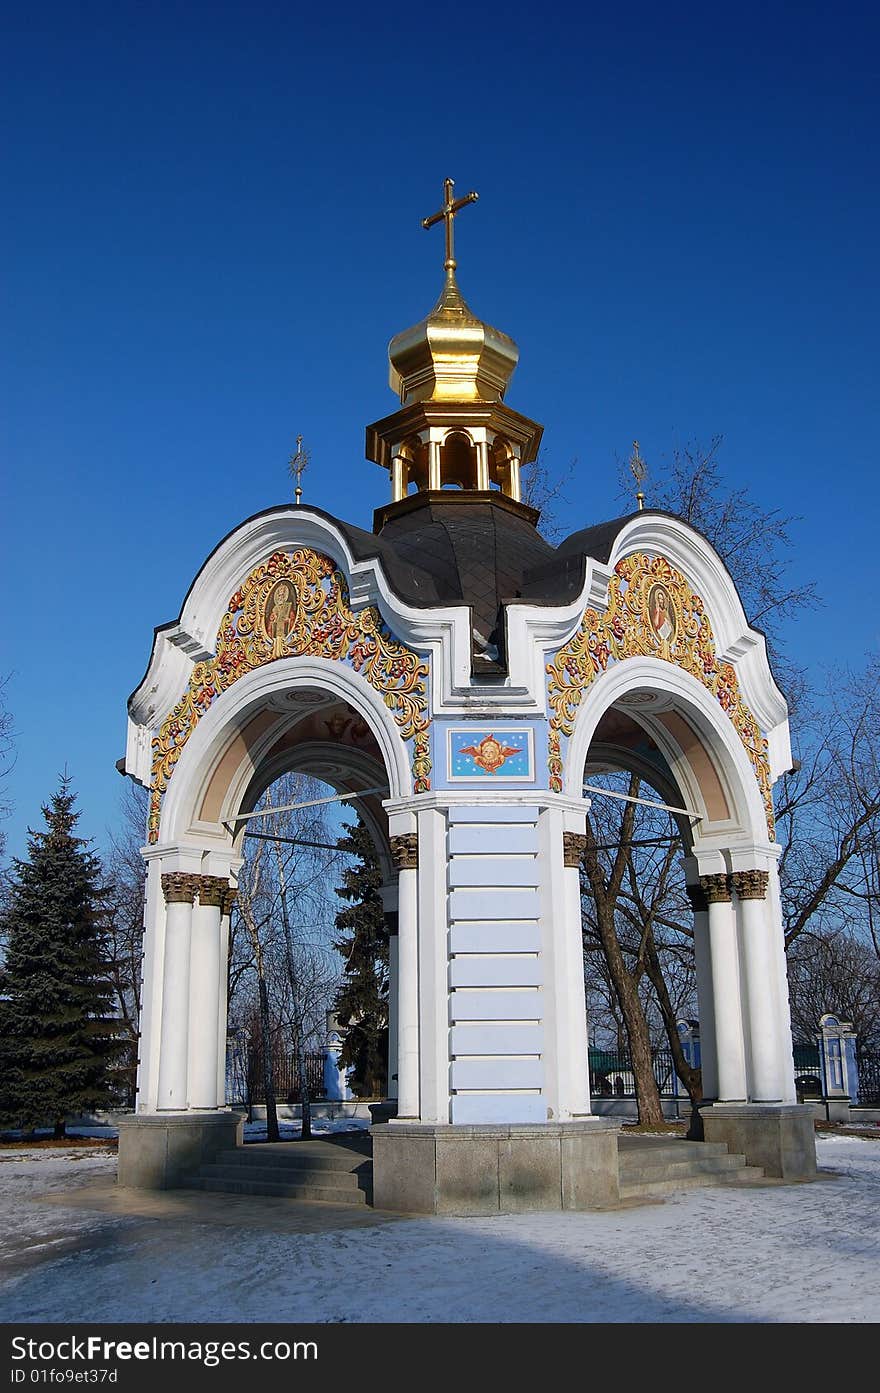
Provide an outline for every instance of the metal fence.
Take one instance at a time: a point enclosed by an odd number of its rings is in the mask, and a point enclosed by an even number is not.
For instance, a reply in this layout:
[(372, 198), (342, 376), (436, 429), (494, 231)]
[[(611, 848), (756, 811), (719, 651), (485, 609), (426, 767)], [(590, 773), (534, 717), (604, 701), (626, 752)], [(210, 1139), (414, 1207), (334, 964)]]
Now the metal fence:
[[(612, 1051), (590, 1048), (589, 1053), (591, 1096), (598, 1098), (632, 1098), (636, 1095), (634, 1075), (629, 1051)], [(652, 1052), (652, 1068), (661, 1096), (682, 1096), (687, 1093), (675, 1073), (672, 1052), (668, 1049), (658, 1049)]]
[[(262, 1053), (257, 1050), (250, 1050), (240, 1069), (236, 1070), (232, 1090), (242, 1095), (234, 1098), (230, 1097), (228, 1102), (248, 1105), (265, 1103), (265, 1084)], [(300, 1102), (300, 1091), (298, 1062), (295, 1056), (279, 1052), (273, 1056), (273, 1077), (276, 1101), (283, 1104), (295, 1104)], [(309, 1101), (316, 1101), (325, 1097), (324, 1072), (324, 1056), (322, 1052), (307, 1052), (305, 1056), (305, 1069)]]
[(858, 1073), (858, 1101), (863, 1106), (880, 1106), (880, 1051), (863, 1049), (856, 1052), (856, 1057)]

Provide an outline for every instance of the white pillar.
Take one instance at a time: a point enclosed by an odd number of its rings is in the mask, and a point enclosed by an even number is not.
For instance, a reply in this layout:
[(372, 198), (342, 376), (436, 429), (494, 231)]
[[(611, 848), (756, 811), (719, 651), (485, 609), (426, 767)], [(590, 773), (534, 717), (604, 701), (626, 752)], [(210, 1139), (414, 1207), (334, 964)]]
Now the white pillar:
[(427, 485), (429, 490), (438, 490), (442, 487), (440, 454), (441, 450), (441, 443), (444, 432), (438, 428), (431, 428), (428, 444), (428, 480)]
[(188, 1106), (197, 1109), (215, 1109), (218, 1104), (219, 1005), (221, 994), (221, 909), (228, 882), (220, 877), (204, 875), (199, 878), (199, 897), (192, 914), (189, 995), (189, 1031)]
[(777, 1025), (771, 960), (768, 941), (770, 930), (767, 913), (766, 896), (769, 877), (765, 870), (734, 871), (732, 879), (739, 903), (739, 914), (741, 922), (752, 1077), (748, 1096), (755, 1101), (781, 1101), (783, 1085), (778, 1066)]
[(417, 872), (417, 834), (411, 833), (391, 838), (391, 850), (398, 872), (398, 1118), (419, 1118), (419, 1030)]
[(701, 875), (701, 884), (708, 901), (708, 922), (714, 1005), (716, 1054), (718, 1077), (718, 1101), (747, 1101), (747, 1091), (736, 929), (729, 879), (726, 874)]
[(187, 1107), (187, 1082), (190, 993), (190, 961), (193, 902), (198, 889), (199, 877), (185, 872), (174, 872), (162, 875), (162, 887), (166, 902), (164, 960), (158, 1081), (158, 1109), (181, 1111)]

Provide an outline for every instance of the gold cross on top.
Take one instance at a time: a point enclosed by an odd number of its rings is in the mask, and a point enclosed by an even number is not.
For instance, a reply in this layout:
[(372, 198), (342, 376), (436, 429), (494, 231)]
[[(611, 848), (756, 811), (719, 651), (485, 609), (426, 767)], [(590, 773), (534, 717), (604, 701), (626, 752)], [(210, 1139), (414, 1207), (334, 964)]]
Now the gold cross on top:
[(454, 181), (448, 178), (444, 182), (444, 206), (438, 212), (422, 221), (423, 228), (428, 229), (440, 221), (445, 219), (446, 254), (445, 267), (447, 271), (455, 269), (453, 224), (456, 214), (466, 205), (477, 201), (479, 196), (476, 192), (472, 191), (457, 200), (453, 199)]

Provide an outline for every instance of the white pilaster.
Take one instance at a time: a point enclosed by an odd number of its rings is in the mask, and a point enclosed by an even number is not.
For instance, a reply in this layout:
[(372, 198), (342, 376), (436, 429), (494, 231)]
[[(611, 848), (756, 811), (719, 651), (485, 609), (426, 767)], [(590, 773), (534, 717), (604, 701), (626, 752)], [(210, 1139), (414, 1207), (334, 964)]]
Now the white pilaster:
[(422, 1122), (449, 1123), (449, 1067), (448, 958), (446, 816), (442, 810), (429, 808), (418, 812), (418, 984), (419, 1018), (419, 1115)]

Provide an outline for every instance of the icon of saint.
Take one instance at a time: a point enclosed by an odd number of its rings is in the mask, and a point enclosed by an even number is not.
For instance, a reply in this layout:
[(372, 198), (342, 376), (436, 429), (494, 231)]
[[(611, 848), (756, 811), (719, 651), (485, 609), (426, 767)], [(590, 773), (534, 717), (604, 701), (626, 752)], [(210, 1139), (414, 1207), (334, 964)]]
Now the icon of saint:
[(264, 621), (266, 633), (273, 644), (273, 656), (281, 656), (285, 650), (286, 642), (293, 626), (291, 587), (287, 582), (282, 581), (277, 584), (267, 600)]
[(674, 638), (675, 630), (674, 614), (671, 606), (669, 594), (664, 585), (656, 584), (651, 589), (648, 599), (648, 614), (650, 625), (662, 642), (669, 643)]

